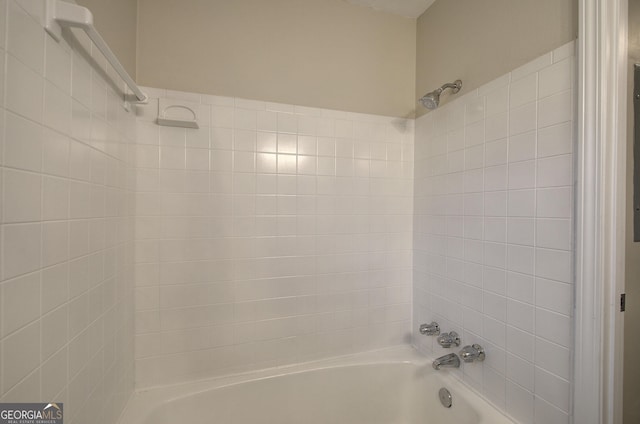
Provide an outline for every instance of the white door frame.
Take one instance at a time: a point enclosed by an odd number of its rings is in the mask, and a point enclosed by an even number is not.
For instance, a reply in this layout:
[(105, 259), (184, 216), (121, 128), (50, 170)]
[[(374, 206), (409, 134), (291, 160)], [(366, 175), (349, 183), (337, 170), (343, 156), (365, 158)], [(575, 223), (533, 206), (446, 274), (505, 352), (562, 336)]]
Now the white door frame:
[(624, 290), (625, 228), (626, 134), (627, 36), (628, 0), (579, 0), (578, 74), (578, 144), (576, 166), (576, 255), (575, 259), (576, 281), (574, 393), (574, 424), (622, 424), (623, 315), (619, 312), (619, 297)]

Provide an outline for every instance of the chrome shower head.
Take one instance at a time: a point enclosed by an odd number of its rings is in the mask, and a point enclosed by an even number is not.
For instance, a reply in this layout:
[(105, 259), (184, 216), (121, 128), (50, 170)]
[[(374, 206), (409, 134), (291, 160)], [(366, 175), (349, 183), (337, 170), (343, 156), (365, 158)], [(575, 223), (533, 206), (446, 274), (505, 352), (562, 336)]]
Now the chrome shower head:
[(430, 109), (432, 110), (437, 108), (439, 104), (439, 99), (441, 91), (437, 90), (432, 92), (428, 93), (422, 97), (419, 101), (425, 108)]
[(437, 108), (439, 104), (440, 98), (441, 93), (446, 89), (451, 88), (454, 94), (460, 91), (462, 87), (462, 80), (457, 80), (454, 82), (445, 84), (441, 87), (431, 92), (424, 95), (419, 101), (425, 108), (433, 110)]

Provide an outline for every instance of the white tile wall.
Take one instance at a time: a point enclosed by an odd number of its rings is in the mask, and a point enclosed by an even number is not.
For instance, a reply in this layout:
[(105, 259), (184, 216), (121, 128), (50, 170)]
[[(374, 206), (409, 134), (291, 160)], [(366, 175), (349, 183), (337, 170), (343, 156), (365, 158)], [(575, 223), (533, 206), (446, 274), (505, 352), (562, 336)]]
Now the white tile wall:
[(129, 214), (127, 173), (129, 145), (135, 136), (135, 115), (124, 111), (118, 91), (123, 82), (104, 79), (103, 74), (114, 75), (81, 32), (77, 41), (69, 32), (60, 44), (45, 34), (42, 25), (42, 2), (30, 0), (0, 0), (0, 7), (0, 216), (0, 402), (65, 402), (65, 423), (114, 423), (133, 389), (133, 236)]
[[(414, 330), (420, 323), (438, 321), (443, 331), (455, 330), (462, 335), (463, 344), (479, 343), (486, 348), (487, 358), (484, 363), (466, 364), (454, 373), (496, 405), (524, 424), (563, 424), (569, 422), (571, 373), (570, 369), (573, 279), (572, 274), (573, 136), (574, 68), (571, 43), (447, 104), (417, 120), (415, 148), (414, 247)], [(439, 347), (433, 338), (419, 335), (414, 331), (414, 344), (423, 351), (439, 356), (449, 351)]]
[[(153, 100), (138, 112), (135, 180), (137, 185), (135, 242), (136, 320), (136, 384), (142, 387), (277, 365), (405, 343), (410, 340), (412, 265), (413, 121), (148, 88)], [(198, 112), (199, 130), (156, 126), (158, 99), (188, 105)]]
[[(135, 312), (135, 376), (139, 388), (407, 343), (411, 326), (437, 319), (445, 331), (458, 330), (465, 344), (478, 342), (487, 348), (487, 361), (453, 372), (503, 410), (524, 423), (569, 423), (571, 374), (573, 121), (573, 45), (564, 46), (417, 120), (414, 180), (414, 121), (148, 88), (153, 101), (137, 110), (137, 119), (121, 107), (113, 72), (80, 32), (58, 44), (42, 31), (42, 9), (30, 0), (0, 0), (0, 401), (63, 401), (69, 423), (114, 423), (134, 386), (134, 308)], [(160, 127), (154, 123), (159, 98), (191, 106), (197, 111), (201, 130)], [(437, 355), (444, 353), (431, 339), (413, 334), (417, 348)]]

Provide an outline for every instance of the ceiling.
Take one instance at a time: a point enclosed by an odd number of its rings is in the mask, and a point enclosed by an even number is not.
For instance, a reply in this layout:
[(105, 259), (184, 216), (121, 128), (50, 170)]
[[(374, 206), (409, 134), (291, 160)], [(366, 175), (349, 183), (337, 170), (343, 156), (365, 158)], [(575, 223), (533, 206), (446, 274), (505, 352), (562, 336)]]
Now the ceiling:
[(434, 0), (345, 0), (349, 3), (369, 7), (378, 11), (391, 13), (411, 18), (417, 18), (429, 7), (436, 1)]

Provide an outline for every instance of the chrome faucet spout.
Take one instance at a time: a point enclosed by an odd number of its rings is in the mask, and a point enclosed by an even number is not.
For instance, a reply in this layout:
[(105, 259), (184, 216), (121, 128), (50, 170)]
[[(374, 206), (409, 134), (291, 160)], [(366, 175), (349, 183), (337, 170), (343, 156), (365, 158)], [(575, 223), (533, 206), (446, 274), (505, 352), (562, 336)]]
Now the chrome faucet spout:
[(434, 369), (439, 370), (441, 367), (458, 368), (460, 367), (460, 359), (457, 354), (453, 353), (448, 354), (438, 358), (433, 361), (432, 365)]

